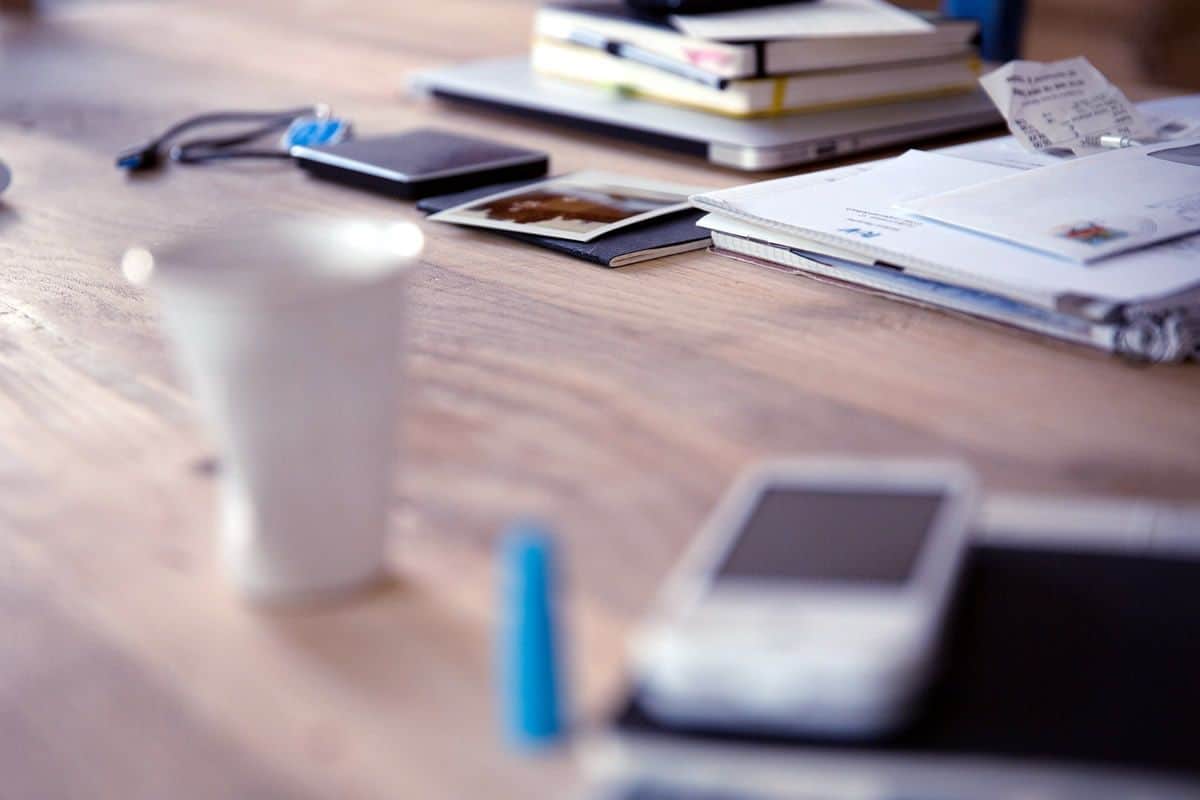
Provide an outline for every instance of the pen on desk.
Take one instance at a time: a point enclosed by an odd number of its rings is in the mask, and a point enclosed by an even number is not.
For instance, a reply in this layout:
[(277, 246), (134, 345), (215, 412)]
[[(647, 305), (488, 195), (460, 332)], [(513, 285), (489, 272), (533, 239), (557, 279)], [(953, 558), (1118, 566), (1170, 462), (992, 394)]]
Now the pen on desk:
[(682, 63), (634, 45), (614, 40), (593, 32), (576, 30), (571, 32), (566, 38), (569, 43), (586, 48), (605, 52), (614, 57), (652, 68), (708, 86), (721, 90), (726, 88), (729, 83), (728, 79), (713, 75), (705, 70)]
[(1106, 134), (1097, 136), (1090, 136), (1085, 139), (1085, 144), (1110, 149), (1118, 149), (1130, 147), (1138, 147), (1153, 143), (1152, 141), (1137, 139), (1131, 137), (1112, 134)]

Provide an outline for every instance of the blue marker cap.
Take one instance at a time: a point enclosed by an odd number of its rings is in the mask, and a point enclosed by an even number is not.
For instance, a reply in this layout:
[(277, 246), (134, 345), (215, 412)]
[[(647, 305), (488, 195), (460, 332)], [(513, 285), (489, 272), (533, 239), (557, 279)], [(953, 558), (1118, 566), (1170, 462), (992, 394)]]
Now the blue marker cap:
[(560, 696), (561, 687), (558, 658), (553, 547), (547, 530), (535, 522), (520, 522), (509, 528), (502, 541), (502, 586), (500, 630), (498, 636), (501, 704), (506, 735), (511, 743), (521, 748), (539, 748), (555, 743), (562, 731)]

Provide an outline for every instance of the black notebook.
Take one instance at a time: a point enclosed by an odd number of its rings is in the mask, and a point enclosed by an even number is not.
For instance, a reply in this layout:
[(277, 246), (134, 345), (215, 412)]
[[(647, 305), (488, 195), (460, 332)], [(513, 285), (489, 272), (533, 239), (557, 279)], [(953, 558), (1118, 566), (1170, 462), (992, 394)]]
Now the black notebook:
[[(899, 796), (993, 796), (982, 790), (984, 776), (1008, 787), (1038, 785), (1037, 797), (1080, 797), (1078, 780), (1087, 774), (1085, 794), (1101, 798), (1124, 793), (1129, 775), (1165, 782), (1157, 790), (1147, 787), (1140, 797), (1200, 796), (1200, 561), (1083, 552), (975, 546), (953, 619), (945, 669), (913, 724), (880, 740), (859, 742), (676, 727), (652, 718), (632, 694), (613, 720), (609, 736), (623, 742), (628, 753), (668, 753), (681, 765), (711, 762), (712, 752), (753, 753), (808, 777), (816, 764), (861, 776), (870, 776)], [(947, 781), (966, 781), (964, 793), (946, 795)], [(765, 762), (759, 762), (746, 774), (752, 784)], [(745, 784), (734, 797), (758, 797)], [(693, 797), (684, 791), (671, 797)]]
[[(608, 267), (619, 267), (679, 253), (706, 248), (711, 240), (708, 230), (697, 227), (696, 222), (706, 213), (698, 210), (687, 210), (622, 228), (592, 241), (584, 242), (498, 230), (492, 232)], [(482, 197), (520, 187), (538, 181), (519, 181), (422, 199), (417, 204), (418, 208), (427, 213), (436, 213)]]

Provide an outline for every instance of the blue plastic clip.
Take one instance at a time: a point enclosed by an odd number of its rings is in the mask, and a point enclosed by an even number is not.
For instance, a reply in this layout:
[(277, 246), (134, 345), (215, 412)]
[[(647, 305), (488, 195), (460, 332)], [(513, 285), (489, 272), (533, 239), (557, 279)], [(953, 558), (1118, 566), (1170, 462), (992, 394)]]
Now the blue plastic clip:
[(348, 138), (352, 132), (350, 123), (344, 119), (333, 117), (302, 116), (294, 120), (282, 136), (282, 144), (285, 150), (289, 150), (293, 146), (312, 146), (338, 143)]
[(502, 581), (501, 614), (498, 642), (499, 691), (505, 730), (510, 743), (522, 749), (537, 749), (553, 744), (562, 734), (560, 695), (561, 690), (555, 602), (556, 598), (553, 548), (547, 531), (537, 523), (525, 522), (513, 525), (506, 533), (501, 544)]

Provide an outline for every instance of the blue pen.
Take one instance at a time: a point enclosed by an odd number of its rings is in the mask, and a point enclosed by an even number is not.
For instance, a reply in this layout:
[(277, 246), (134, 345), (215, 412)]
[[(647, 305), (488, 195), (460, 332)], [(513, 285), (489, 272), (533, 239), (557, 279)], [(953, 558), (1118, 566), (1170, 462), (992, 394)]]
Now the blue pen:
[(555, 743), (563, 732), (561, 701), (562, 683), (560, 676), (555, 600), (556, 596), (553, 546), (545, 528), (533, 521), (514, 524), (506, 533), (501, 544), (502, 581), (498, 647), (500, 704), (506, 736), (510, 743), (521, 749), (539, 749)]

